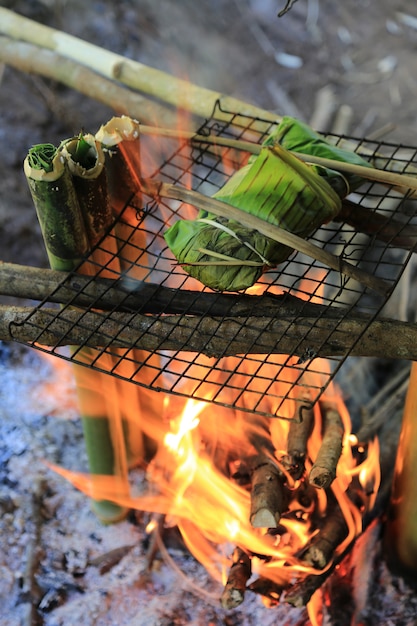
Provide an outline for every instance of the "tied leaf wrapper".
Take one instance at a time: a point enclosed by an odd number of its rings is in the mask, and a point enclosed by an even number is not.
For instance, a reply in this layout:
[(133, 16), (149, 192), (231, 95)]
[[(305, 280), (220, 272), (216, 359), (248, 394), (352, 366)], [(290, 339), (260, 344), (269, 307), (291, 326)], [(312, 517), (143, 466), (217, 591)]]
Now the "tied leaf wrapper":
[[(321, 225), (335, 217), (341, 209), (341, 198), (322, 176), (311, 166), (304, 163), (278, 144), (273, 143), (262, 148), (259, 155), (233, 175), (230, 179), (213, 197), (304, 238), (308, 236)], [(180, 220), (166, 231), (165, 240), (178, 261), (189, 274), (211, 289), (222, 291), (238, 291), (252, 286), (269, 267), (274, 267), (288, 258), (292, 249), (232, 220), (217, 217), (201, 210), (196, 220)]]

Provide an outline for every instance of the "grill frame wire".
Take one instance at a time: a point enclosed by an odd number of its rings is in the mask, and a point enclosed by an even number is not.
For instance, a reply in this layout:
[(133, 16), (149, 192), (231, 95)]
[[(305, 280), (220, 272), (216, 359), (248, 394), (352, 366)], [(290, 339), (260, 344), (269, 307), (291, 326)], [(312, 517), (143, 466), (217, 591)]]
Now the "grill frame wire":
[[(353, 339), (350, 350), (342, 357), (329, 357), (326, 367), (308, 348), (308, 330), (300, 340), (307, 348), (301, 356), (293, 354), (283, 357), (248, 354), (222, 357), (210, 357), (182, 350), (145, 352), (134, 345), (122, 351), (112, 347), (127, 322), (119, 323), (117, 334), (108, 336), (108, 343), (97, 349), (95, 359), (87, 365), (82, 360), (82, 344), (70, 352), (62, 347), (66, 342), (65, 332), (53, 346), (42, 346), (42, 334), (57, 321), (65, 319), (67, 310), (80, 312), (74, 325), (83, 329), (83, 317), (92, 309), (98, 317), (97, 331), (105, 332), (106, 322), (117, 318), (119, 306), (105, 312), (95, 307), (94, 298), (87, 310), (74, 305), (79, 292), (74, 286), (74, 298), (53, 310), (49, 303), (67, 281), (65, 276), (61, 284), (31, 311), (20, 325), (31, 326), (38, 334), (28, 345), (67, 360), (156, 391), (210, 402), (225, 407), (271, 417), (292, 418), (295, 403), (309, 397), (311, 406), (320, 399), (363, 334)], [(210, 291), (192, 279), (176, 264), (162, 237), (166, 225), (181, 216), (188, 216), (189, 208), (180, 203), (141, 195), (130, 197), (109, 231), (101, 239), (90, 254), (70, 276), (75, 286), (77, 273), (88, 265), (91, 285), (103, 273), (114, 276), (115, 284), (125, 288), (127, 300), (130, 279), (143, 280), (160, 286), (183, 290)], [(295, 251), (277, 270), (264, 275), (258, 283), (264, 295), (274, 293), (278, 284), (280, 292), (305, 300), (306, 305), (319, 301), (327, 308), (344, 306), (342, 320), (358, 311), (369, 314), (369, 324), (379, 316), (390, 297), (379, 295)], [(213, 153), (208, 144), (193, 145), (181, 139), (149, 177), (182, 186), (191, 182), (191, 188), (210, 195), (226, 181), (228, 172), (242, 167), (249, 155), (231, 149), (221, 149), (221, 154)], [(394, 290), (412, 255), (412, 251), (400, 251), (383, 242), (359, 233), (345, 224), (332, 222), (316, 232), (308, 239), (342, 258), (360, 263), (363, 267), (388, 281)], [(367, 181), (353, 197), (356, 202), (391, 219), (400, 216), (406, 228), (413, 220), (412, 204), (416, 213), (415, 199), (399, 198), (396, 189)], [(218, 122), (215, 113), (197, 132), (260, 143), (273, 127), (269, 121), (231, 113), (228, 121)], [(336, 143), (347, 141), (357, 144), (356, 151), (366, 158), (371, 154), (381, 153), (402, 172), (413, 162), (417, 167), (417, 149), (384, 142), (328, 135)], [(95, 250), (108, 251), (110, 237), (124, 271), (118, 272), (112, 268), (112, 257), (104, 267), (93, 260)], [(43, 327), (33, 328), (33, 314), (40, 310), (50, 321)], [(137, 312), (126, 306), (125, 316), (132, 321)], [(163, 309), (154, 315), (155, 322), (167, 316)], [(106, 369), (107, 355), (112, 355), (112, 370)], [(129, 376), (123, 373), (123, 363), (128, 363)], [(187, 310), (178, 319), (187, 319)], [(159, 357), (159, 365), (155, 366), (155, 354)], [(9, 331), (13, 337), (13, 321)], [(237, 302), (242, 294), (235, 294)], [(146, 247), (142, 246), (145, 235)]]

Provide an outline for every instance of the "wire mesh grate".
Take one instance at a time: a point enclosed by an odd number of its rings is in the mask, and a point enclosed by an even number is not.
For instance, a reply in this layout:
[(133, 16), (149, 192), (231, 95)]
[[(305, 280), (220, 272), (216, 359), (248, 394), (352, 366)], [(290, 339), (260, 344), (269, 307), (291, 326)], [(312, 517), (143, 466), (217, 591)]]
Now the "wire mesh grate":
[[(276, 269), (266, 272), (254, 287), (243, 293), (224, 294), (212, 291), (185, 273), (175, 260), (163, 237), (166, 228), (179, 218), (195, 218), (198, 209), (186, 203), (147, 195), (141, 190), (127, 199), (111, 228), (76, 270), (63, 280), (20, 324), (11, 324), (11, 333), (18, 341), (24, 328), (27, 344), (60, 357), (148, 388), (267, 416), (289, 418), (294, 414), (294, 403), (313, 404), (322, 396), (340, 367), (361, 340), (367, 326), (349, 338), (339, 354), (336, 347), (346, 320), (360, 312), (370, 324), (380, 313), (410, 259), (415, 242), (414, 226), (415, 200), (391, 186), (367, 181), (345, 201), (343, 217), (318, 229), (308, 241), (386, 282), (387, 293), (378, 293), (359, 282), (296, 251)], [(233, 173), (248, 161), (249, 153), (229, 147), (214, 148), (209, 143), (141, 138), (141, 161), (146, 177), (187, 187), (211, 197)], [(198, 133), (261, 143), (271, 130), (271, 122), (217, 110)], [(417, 162), (416, 149), (388, 143), (328, 135), (331, 142), (352, 146), (364, 159), (384, 159), (384, 168), (406, 173)], [(333, 354), (325, 354), (328, 345), (333, 345)]]

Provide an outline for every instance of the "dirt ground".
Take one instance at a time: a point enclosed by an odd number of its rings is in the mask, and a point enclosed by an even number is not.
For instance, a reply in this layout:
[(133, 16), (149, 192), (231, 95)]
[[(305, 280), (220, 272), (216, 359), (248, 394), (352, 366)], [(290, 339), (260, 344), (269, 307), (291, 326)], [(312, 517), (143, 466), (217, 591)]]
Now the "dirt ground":
[[(319, 130), (338, 130), (341, 116), (345, 116), (344, 133), (356, 136), (379, 136), (388, 141), (417, 146), (417, 65), (415, 58), (417, 43), (417, 9), (405, 0), (393, 3), (388, 0), (344, 0), (299, 0), (284, 17), (276, 18), (285, 3), (280, 0), (127, 0), (122, 2), (69, 0), (1, 0), (0, 5), (216, 91), (232, 95), (278, 113), (292, 115), (311, 123)], [(45, 487), (43, 457), (70, 467), (83, 449), (70, 371), (63, 365), (59, 369), (18, 345), (2, 345), (0, 355), (2, 378), (0, 414), (3, 424), (0, 463), (1, 542), (0, 547), (0, 626), (132, 625), (140, 626), (201, 625), (309, 624), (305, 611), (292, 609), (282, 613), (266, 610), (255, 597), (233, 615), (220, 610), (213, 599), (218, 590), (212, 586), (203, 570), (180, 553), (179, 557), (200, 588), (207, 588), (198, 595), (164, 563), (149, 585), (138, 585), (146, 540), (143, 528), (129, 521), (115, 528), (102, 528), (96, 522), (84, 497), (49, 474)], [(110, 109), (62, 86), (3, 66), (0, 89), (0, 230), (1, 260), (44, 267), (48, 266), (36, 217), (21, 165), (30, 146), (40, 142), (56, 143), (84, 129), (93, 132), (114, 113)], [(359, 616), (334, 616), (333, 624), (415, 625), (417, 602), (414, 594), (402, 580), (391, 576), (380, 560), (374, 578), (386, 580), (381, 601), (385, 617), (372, 605)], [(30, 603), (32, 590), (23, 587), (31, 577), (27, 570), (38, 543), (47, 554), (41, 590), (36, 592), (46, 608), (34, 617)], [(105, 576), (87, 564), (88, 558), (124, 545), (135, 547)]]

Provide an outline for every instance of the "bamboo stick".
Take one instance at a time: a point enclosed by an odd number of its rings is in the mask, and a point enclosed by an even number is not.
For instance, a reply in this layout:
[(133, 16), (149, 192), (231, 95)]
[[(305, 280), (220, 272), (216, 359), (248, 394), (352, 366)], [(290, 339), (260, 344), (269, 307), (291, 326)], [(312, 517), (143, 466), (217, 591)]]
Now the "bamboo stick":
[[(175, 107), (186, 110), (203, 119), (211, 117), (215, 105), (219, 100), (222, 109), (254, 117), (262, 117), (276, 123), (280, 117), (258, 107), (215, 91), (192, 84), (185, 80), (174, 77), (162, 71), (147, 66), (137, 61), (131, 60), (68, 34), (33, 21), (5, 8), (0, 8), (0, 32), (14, 39), (28, 42), (53, 51), (82, 65), (88, 66), (93, 71), (107, 78), (121, 83), (135, 90), (149, 95)], [(219, 110), (218, 119), (223, 117)]]
[(67, 309), (64, 314), (58, 315), (57, 309), (22, 307), (0, 305), (0, 339), (7, 341), (13, 340), (25, 343), (39, 343), (45, 346), (84, 345), (94, 347), (130, 348), (134, 346), (148, 351), (163, 350), (184, 350), (218, 358), (243, 354), (292, 354), (300, 357), (308, 350), (313, 350), (317, 357), (342, 357), (346, 355), (415, 360), (417, 356), (417, 324), (388, 320), (376, 320), (371, 322), (361, 319), (334, 320), (306, 317), (301, 320), (288, 318), (282, 320), (267, 317), (223, 318), (166, 315), (162, 317), (137, 314), (113, 312), (105, 316), (97, 312)]
[[(294, 155), (304, 162), (317, 165), (355, 175), (365, 179), (417, 192), (417, 170), (409, 166), (402, 172), (390, 171), (390, 161), (382, 156), (369, 154), (370, 162), (374, 163), (374, 167), (367, 167), (360, 165), (303, 153), (291, 151)], [(186, 139), (193, 143), (211, 145), (216, 147), (229, 148), (246, 152), (255, 155), (260, 153), (262, 145), (258, 143), (226, 137), (211, 135), (200, 135), (187, 130), (165, 128), (141, 125), (141, 133), (145, 135), (152, 135), (173, 138)], [(364, 150), (366, 156), (368, 151)], [(411, 170), (408, 175), (407, 170)]]

